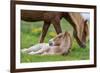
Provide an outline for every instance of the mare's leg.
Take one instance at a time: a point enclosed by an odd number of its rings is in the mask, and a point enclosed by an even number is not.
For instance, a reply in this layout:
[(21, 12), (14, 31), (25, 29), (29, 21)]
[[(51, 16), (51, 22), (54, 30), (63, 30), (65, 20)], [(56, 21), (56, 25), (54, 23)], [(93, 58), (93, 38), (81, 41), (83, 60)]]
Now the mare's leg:
[(57, 34), (61, 33), (62, 31), (60, 24), (60, 17), (55, 17), (54, 22), (53, 20), (53, 25), (55, 29)]
[(42, 43), (43, 42), (48, 30), (49, 26), (50, 26), (50, 22), (45, 22), (44, 20), (44, 24), (42, 30), (42, 34), (41, 34), (39, 42)]

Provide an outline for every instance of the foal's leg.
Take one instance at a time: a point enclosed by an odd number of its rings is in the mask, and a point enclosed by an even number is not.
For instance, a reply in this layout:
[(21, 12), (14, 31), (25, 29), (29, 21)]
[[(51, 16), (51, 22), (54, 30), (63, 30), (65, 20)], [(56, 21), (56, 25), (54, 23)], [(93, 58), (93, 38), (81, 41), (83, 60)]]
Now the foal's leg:
[(41, 49), (35, 52), (31, 51), (33, 52), (27, 53), (30, 55), (42, 54), (44, 51), (44, 49)]
[(27, 53), (31, 55), (42, 54), (46, 54), (46, 50), (47, 51), (51, 48), (41, 48), (41, 49), (35, 52), (31, 51), (33, 52)]
[(50, 26), (50, 22), (45, 22), (44, 20), (44, 24), (42, 30), (42, 34), (41, 34), (39, 42), (42, 43), (43, 42), (48, 30), (49, 26)]
[(60, 17), (55, 17), (54, 22), (53, 20), (53, 25), (55, 29), (57, 34), (61, 33), (62, 31), (60, 24)]

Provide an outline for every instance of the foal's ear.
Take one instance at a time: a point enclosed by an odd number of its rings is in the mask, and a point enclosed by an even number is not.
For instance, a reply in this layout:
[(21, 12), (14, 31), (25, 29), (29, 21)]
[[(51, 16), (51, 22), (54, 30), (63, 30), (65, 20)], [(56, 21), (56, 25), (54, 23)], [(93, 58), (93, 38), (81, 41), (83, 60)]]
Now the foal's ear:
[(68, 33), (66, 30), (64, 33), (64, 35), (65, 37)]

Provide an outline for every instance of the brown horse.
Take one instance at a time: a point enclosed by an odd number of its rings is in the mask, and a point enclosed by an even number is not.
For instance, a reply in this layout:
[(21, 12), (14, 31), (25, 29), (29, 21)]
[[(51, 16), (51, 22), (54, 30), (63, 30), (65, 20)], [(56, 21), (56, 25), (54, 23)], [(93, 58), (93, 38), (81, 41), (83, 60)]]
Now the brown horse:
[(60, 24), (60, 20), (64, 17), (67, 21), (69, 21), (72, 26), (73, 26), (74, 30), (74, 36), (78, 43), (81, 47), (85, 47), (86, 45), (86, 38), (88, 34), (88, 27), (85, 20), (83, 18), (80, 14), (81, 13), (77, 13), (73, 12), (74, 13), (70, 12), (58, 12), (44, 11), (39, 11), (25, 10), (21, 10), (21, 19), (27, 21), (44, 21), (44, 24), (42, 29), (42, 33), (40, 39), (40, 43), (42, 43), (43, 42), (47, 32), (50, 25), (50, 24), (54, 24), (53, 25), (57, 33), (58, 34), (62, 32)]
[(70, 22), (70, 23), (73, 27), (74, 29), (74, 33), (73, 33), (75, 38), (76, 38), (77, 41), (80, 46), (84, 48), (85, 46), (86, 48), (86, 39), (88, 35), (88, 31), (89, 33), (88, 29), (87, 20), (84, 20), (82, 16), (81, 17), (80, 13), (72, 12), (68, 13), (64, 13), (64, 16), (63, 17)]

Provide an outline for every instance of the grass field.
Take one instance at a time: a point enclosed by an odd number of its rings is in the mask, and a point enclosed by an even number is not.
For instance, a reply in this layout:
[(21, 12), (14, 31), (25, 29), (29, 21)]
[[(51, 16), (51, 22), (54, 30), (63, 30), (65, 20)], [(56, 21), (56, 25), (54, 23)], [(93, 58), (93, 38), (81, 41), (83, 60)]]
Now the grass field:
[[(73, 37), (72, 35), (73, 40), (73, 44), (71, 50), (71, 51), (68, 55), (64, 56), (58, 55), (51, 55), (53, 56), (49, 55), (42, 56), (40, 55), (34, 55), (22, 54), (21, 52), (21, 62), (41, 62), (54, 61), (58, 61), (73, 60), (85, 60), (89, 59), (89, 41), (87, 41), (87, 47), (85, 48), (80, 48), (79, 46)], [(21, 48), (24, 49), (22, 48), (27, 48), (33, 45), (38, 43), (40, 36), (42, 30), (43, 22), (29, 22), (21, 21)], [(72, 26), (65, 20), (63, 19), (62, 18), (61, 25), (63, 32), (66, 31), (68, 31), (71, 35), (73, 31), (73, 30)], [(45, 38), (45, 42), (49, 42), (47, 41), (56, 36), (56, 33), (52, 25), (51, 25), (47, 34)]]

